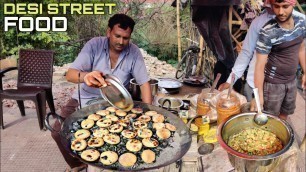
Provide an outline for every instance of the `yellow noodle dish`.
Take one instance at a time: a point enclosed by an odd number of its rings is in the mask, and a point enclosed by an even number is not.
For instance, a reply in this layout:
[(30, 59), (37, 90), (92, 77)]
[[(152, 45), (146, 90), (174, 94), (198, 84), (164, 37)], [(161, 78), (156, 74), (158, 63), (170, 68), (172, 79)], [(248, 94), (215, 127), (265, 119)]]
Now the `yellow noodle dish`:
[(229, 137), (228, 144), (231, 148), (239, 152), (251, 155), (265, 156), (266, 155), (275, 153), (281, 150), (283, 147), (281, 140), (273, 133), (259, 128), (246, 128), (238, 133), (233, 135)]

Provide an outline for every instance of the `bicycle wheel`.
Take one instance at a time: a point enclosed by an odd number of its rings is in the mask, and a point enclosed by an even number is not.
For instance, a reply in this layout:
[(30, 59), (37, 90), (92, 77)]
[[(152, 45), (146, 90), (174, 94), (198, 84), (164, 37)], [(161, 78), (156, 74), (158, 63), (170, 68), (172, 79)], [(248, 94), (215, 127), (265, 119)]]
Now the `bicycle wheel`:
[(185, 77), (186, 71), (186, 60), (189, 55), (189, 54), (190, 53), (186, 52), (179, 63), (178, 64), (176, 68), (176, 73), (175, 75), (176, 79), (179, 79), (183, 77), (184, 75)]
[(185, 76), (185, 78), (189, 78), (191, 76), (195, 74), (196, 66), (195, 62), (196, 63), (195, 59), (196, 61), (196, 55), (192, 53), (190, 53), (186, 60)]

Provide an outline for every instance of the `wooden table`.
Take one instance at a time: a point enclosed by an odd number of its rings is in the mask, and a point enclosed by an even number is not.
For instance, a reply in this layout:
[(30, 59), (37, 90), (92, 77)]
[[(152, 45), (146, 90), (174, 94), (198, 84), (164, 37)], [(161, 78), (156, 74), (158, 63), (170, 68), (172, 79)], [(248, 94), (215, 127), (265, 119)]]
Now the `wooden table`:
[[(181, 171), (192, 172), (198, 172), (205, 171), (209, 172), (212, 171), (217, 172), (244, 171), (243, 167), (245, 166), (245, 161), (235, 159), (235, 162), (230, 162), (228, 154), (221, 146), (219, 146), (218, 142), (214, 144), (215, 148), (211, 153), (204, 155), (200, 155), (197, 150), (200, 145), (197, 142), (197, 136), (193, 134), (191, 146), (189, 150), (182, 159), (182, 164), (180, 168), (174, 168), (176, 167), (175, 163), (156, 171), (171, 172)], [(284, 155), (283, 154), (278, 161), (276, 166), (273, 171), (281, 171), (285, 169), (288, 171), (294, 171), (297, 166), (297, 160), (299, 152), (296, 140), (293, 145)], [(178, 98), (184, 100), (190, 100), (190, 98), (196, 94), (199, 94), (204, 87), (194, 87), (183, 84), (182, 88), (180, 89), (179, 93), (175, 94), (164, 94), (159, 92), (155, 99), (156, 102), (158, 98), (165, 97), (173, 97)], [(259, 171), (265, 171), (271, 167), (267, 166), (266, 168), (259, 168)]]

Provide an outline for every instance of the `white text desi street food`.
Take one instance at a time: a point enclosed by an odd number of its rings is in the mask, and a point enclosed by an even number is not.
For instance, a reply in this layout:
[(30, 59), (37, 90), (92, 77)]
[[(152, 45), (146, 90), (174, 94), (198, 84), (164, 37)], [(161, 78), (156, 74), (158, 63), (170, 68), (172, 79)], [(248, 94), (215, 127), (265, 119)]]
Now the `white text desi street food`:
[(276, 137), (276, 135), (268, 131), (258, 128), (247, 128), (238, 133), (229, 137), (228, 145), (236, 151), (250, 155), (254, 155), (263, 156), (275, 153), (279, 151), (283, 148), (281, 140)]
[(129, 112), (122, 111), (112, 107), (109, 107), (104, 110), (100, 110), (72, 123), (72, 130), (73, 136), (71, 139), (71, 150), (85, 160), (89, 162), (95, 162), (115, 169), (116, 167), (121, 166), (125, 168), (134, 168), (143, 163), (149, 164), (154, 163), (156, 159), (160, 154), (163, 149), (169, 146), (173, 139), (169, 139), (174, 135), (176, 128), (165, 116), (154, 111), (145, 111), (140, 108), (134, 108)]

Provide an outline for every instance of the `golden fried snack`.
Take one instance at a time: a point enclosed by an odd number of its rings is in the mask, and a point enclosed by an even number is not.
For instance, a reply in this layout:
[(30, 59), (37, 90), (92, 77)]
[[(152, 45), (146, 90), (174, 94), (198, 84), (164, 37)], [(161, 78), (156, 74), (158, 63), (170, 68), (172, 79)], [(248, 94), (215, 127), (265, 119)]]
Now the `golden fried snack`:
[(99, 119), (96, 123), (97, 126), (102, 127), (109, 127), (112, 123), (111, 119), (103, 118), (101, 119)]
[(154, 148), (158, 146), (159, 144), (159, 143), (156, 139), (152, 138), (144, 138), (142, 141), (143, 145), (150, 148)]
[(171, 131), (176, 131), (176, 127), (173, 125), (169, 123), (165, 123), (165, 127)]
[(127, 113), (125, 111), (121, 110), (116, 110), (116, 112), (115, 112), (117, 116), (123, 117), (127, 115)]
[(147, 111), (145, 114), (145, 115), (152, 116), (158, 114), (156, 111)]
[(105, 165), (110, 165), (116, 162), (117, 162), (118, 158), (118, 154), (115, 152), (111, 151), (108, 151), (101, 153), (100, 158), (100, 162)]
[(109, 126), (108, 130), (113, 133), (119, 133), (123, 130), (123, 126), (119, 124), (114, 124), (110, 126)]
[(91, 119), (95, 121), (97, 121), (102, 117), (100, 115), (96, 114), (90, 114), (87, 118), (87, 119)]
[(171, 132), (167, 129), (163, 128), (164, 129), (160, 129), (156, 131), (157, 136), (161, 139), (167, 139), (171, 136)]
[(143, 109), (141, 108), (132, 108), (131, 111), (132, 113), (139, 114), (143, 113)]
[(102, 116), (104, 116), (111, 114), (110, 113), (110, 111), (106, 110), (100, 110), (95, 113)]
[(138, 136), (142, 138), (148, 138), (152, 136), (153, 134), (151, 130), (149, 129), (145, 128), (143, 129), (139, 129), (137, 132)]
[(136, 131), (127, 130), (123, 130), (121, 133), (123, 136), (129, 139), (135, 138), (137, 135)]
[(133, 127), (136, 129), (140, 129), (147, 128), (147, 124), (148, 125), (145, 121), (137, 121), (133, 123)]
[(130, 123), (131, 122), (127, 119), (119, 119), (117, 122), (117, 124), (119, 124), (124, 127), (127, 127)]
[(164, 122), (164, 118), (165, 119), (163, 115), (159, 114), (156, 114), (152, 116), (153, 119), (152, 120), (157, 123), (159, 122), (160, 123)]
[(100, 154), (99, 151), (93, 149), (89, 149), (84, 151), (81, 153), (81, 158), (87, 161), (91, 162), (95, 161), (99, 158)]
[(71, 145), (71, 149), (76, 151), (80, 151), (84, 150), (87, 146), (87, 144), (85, 140), (83, 139), (77, 139), (73, 141), (72, 141)]
[(116, 116), (114, 115), (108, 115), (104, 117), (108, 119), (109, 119), (114, 122), (116, 122), (120, 119)]
[(108, 129), (104, 128), (100, 128), (93, 130), (93, 136), (97, 137), (101, 137), (102, 138), (107, 134), (109, 133)]
[(141, 157), (144, 162), (149, 164), (154, 162), (155, 160), (155, 154), (152, 150), (146, 149), (148, 150), (144, 150), (141, 155)]
[(95, 123), (94, 120), (90, 119), (86, 119), (81, 122), (81, 127), (84, 129), (89, 129), (94, 126)]
[(151, 119), (151, 117), (147, 115), (140, 115), (142, 116), (138, 117), (138, 120), (141, 121), (149, 122)]
[(104, 141), (110, 144), (114, 144), (112, 145), (117, 144), (120, 142), (120, 137), (118, 135), (114, 134), (108, 134), (104, 136), (103, 139)]
[(153, 123), (153, 128), (157, 129), (156, 130), (160, 129), (165, 128), (165, 124), (163, 123)]
[(137, 159), (137, 158), (134, 154), (130, 153), (126, 153), (122, 154), (119, 158), (119, 162), (122, 166), (126, 167), (130, 167), (134, 165), (136, 163)]
[(89, 139), (88, 143), (87, 143), (89, 147), (101, 147), (104, 143), (103, 139), (100, 137), (93, 137)]
[(105, 109), (112, 113), (115, 113), (117, 109), (115, 107), (109, 106), (111, 107), (108, 107)]
[(88, 130), (84, 129), (79, 129), (81, 130), (77, 130), (74, 135), (76, 137), (74, 138), (81, 139), (85, 139), (89, 137), (90, 136), (90, 132)]
[(136, 139), (132, 139), (130, 140), (126, 143), (126, 147), (129, 151), (136, 152), (140, 151), (142, 147), (142, 143), (138, 140)]
[(134, 114), (128, 114), (125, 118), (125, 119), (130, 120), (132, 118), (136, 118), (137, 116), (137, 115), (133, 113)]

